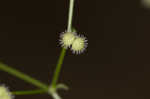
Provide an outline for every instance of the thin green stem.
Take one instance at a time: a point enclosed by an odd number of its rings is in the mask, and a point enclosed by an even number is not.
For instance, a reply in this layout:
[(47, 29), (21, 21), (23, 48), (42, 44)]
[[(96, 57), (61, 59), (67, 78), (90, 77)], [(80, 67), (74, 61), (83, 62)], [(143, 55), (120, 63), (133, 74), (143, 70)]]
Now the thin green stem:
[(44, 90), (48, 90), (48, 86), (40, 82), (40, 81), (33, 78), (17, 70), (6, 65), (2, 63), (0, 63), (0, 70), (2, 70), (9, 73), (10, 74), (19, 78), (25, 81), (38, 87)]
[(70, 0), (69, 8), (68, 19), (68, 24), (67, 31), (69, 32), (73, 31), (71, 30), (72, 28), (73, 13), (74, 3), (74, 0)]
[(66, 51), (66, 49), (62, 48), (62, 50), (59, 58), (58, 61), (55, 72), (54, 73), (54, 77), (53, 77), (51, 86), (54, 87), (56, 87), (56, 84), (61, 70), (62, 65)]
[[(66, 53), (66, 49), (64, 48), (62, 48), (62, 50), (60, 54), (60, 56), (58, 60), (58, 62), (56, 66), (56, 70), (55, 70), (51, 85), (51, 87), (54, 87), (55, 89), (56, 85), (56, 84), (58, 80), (61, 69), (63, 63), (64, 57)], [(73, 17), (72, 19), (73, 15), (73, 10), (74, 4), (74, 0), (70, 0), (69, 9), (68, 17), (68, 21), (67, 32), (71, 32), (72, 30), (72, 21)]]
[(32, 90), (20, 91), (16, 91), (10, 92), (14, 95), (31, 95), (36, 94), (47, 93), (47, 91), (40, 89), (36, 90)]
[[(49, 88), (48, 86), (40, 82), (40, 81), (33, 78), (17, 70), (6, 65), (2, 63), (0, 63), (0, 70), (7, 72), (12, 75), (17, 77), (25, 81), (38, 87), (42, 89), (36, 90), (22, 91), (18, 91), (12, 92), (13, 94), (18, 95), (22, 95), (37, 94), (47, 92)], [(53, 76), (51, 87), (55, 88), (56, 86), (56, 84), (58, 80), (61, 69), (64, 59), (66, 53), (66, 49), (64, 48), (63, 47), (60, 55), (60, 56), (58, 60), (58, 62), (56, 66), (56, 71), (55, 69), (54, 78)], [(71, 32), (72, 30), (72, 24), (73, 14), (74, 0), (70, 0), (69, 9), (68, 17), (68, 21), (67, 32)]]

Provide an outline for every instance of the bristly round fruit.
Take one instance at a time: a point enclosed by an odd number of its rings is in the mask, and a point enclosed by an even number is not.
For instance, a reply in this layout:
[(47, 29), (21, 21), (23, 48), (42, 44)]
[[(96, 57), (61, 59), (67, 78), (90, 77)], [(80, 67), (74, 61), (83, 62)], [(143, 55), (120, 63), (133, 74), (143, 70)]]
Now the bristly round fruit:
[(60, 36), (60, 42), (61, 46), (65, 48), (69, 48), (71, 46), (75, 39), (76, 35), (76, 33), (72, 32), (63, 32)]
[(13, 99), (13, 97), (11, 93), (9, 92), (8, 88), (4, 87), (6, 86), (0, 85), (0, 99)]
[(72, 50), (74, 54), (79, 54), (85, 51), (85, 50), (87, 46), (87, 42), (86, 38), (82, 35), (80, 36), (76, 36), (76, 37), (73, 43), (72, 44), (71, 50)]

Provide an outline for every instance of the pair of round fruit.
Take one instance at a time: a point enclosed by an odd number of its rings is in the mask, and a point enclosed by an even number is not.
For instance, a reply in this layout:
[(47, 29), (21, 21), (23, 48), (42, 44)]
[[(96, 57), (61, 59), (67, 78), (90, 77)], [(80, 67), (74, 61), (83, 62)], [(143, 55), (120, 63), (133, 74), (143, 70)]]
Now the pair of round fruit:
[(73, 32), (63, 32), (60, 36), (60, 42), (61, 46), (67, 49), (67, 48), (71, 48), (72, 52), (75, 54), (79, 54), (83, 52), (84, 52), (87, 47), (87, 42), (86, 38), (82, 35), (77, 35), (77, 33)]

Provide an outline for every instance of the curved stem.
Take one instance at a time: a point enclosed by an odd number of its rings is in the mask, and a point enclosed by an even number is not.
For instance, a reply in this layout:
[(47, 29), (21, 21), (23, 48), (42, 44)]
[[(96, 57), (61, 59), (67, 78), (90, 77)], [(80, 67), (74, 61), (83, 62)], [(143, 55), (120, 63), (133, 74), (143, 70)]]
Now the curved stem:
[(40, 82), (40, 81), (33, 78), (17, 70), (6, 65), (2, 63), (0, 63), (0, 70), (2, 70), (8, 73), (21, 79), (25, 81), (38, 87), (42, 89), (47, 91), (48, 90), (48, 86)]
[(40, 89), (36, 90), (32, 90), (20, 91), (16, 91), (10, 92), (14, 95), (31, 95), (36, 94), (47, 93), (47, 91)]

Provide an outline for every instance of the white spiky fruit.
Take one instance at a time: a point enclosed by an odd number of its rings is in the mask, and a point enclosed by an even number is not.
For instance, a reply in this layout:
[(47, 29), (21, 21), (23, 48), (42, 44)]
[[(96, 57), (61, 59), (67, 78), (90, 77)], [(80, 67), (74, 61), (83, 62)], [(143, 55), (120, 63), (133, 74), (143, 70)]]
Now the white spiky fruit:
[(60, 39), (60, 43), (62, 47), (67, 48), (71, 46), (75, 39), (76, 35), (76, 33), (72, 32), (65, 32), (61, 34)]
[(76, 37), (73, 43), (72, 44), (71, 50), (72, 50), (74, 54), (79, 54), (85, 51), (85, 50), (87, 46), (87, 42), (86, 38), (82, 35), (83, 36), (76, 36)]
[(0, 99), (13, 99), (13, 97), (11, 93), (9, 92), (8, 88), (7, 88), (4, 86), (0, 86)]

